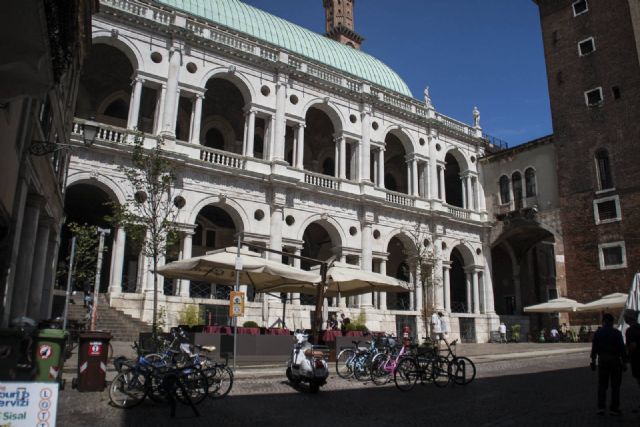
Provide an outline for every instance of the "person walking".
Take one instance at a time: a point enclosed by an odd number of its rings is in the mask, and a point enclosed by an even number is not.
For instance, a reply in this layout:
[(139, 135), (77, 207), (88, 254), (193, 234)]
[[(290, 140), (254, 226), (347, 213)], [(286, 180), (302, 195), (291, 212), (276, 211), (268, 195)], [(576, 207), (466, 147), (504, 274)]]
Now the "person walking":
[[(632, 375), (640, 386), (640, 324), (638, 324), (638, 317), (639, 311), (628, 309), (624, 313), (624, 320), (629, 326), (625, 332), (628, 359), (631, 365), (631, 369)], [(634, 414), (640, 410), (640, 406), (633, 409)]]
[(602, 327), (598, 328), (593, 338), (591, 354), (591, 369), (595, 372), (597, 360), (598, 382), (598, 391), (597, 395), (598, 403), (598, 409), (597, 413), (601, 415), (605, 414), (607, 391), (610, 382), (611, 386), (611, 400), (609, 409), (611, 415), (620, 415), (620, 389), (622, 377), (622, 373), (626, 368), (627, 356), (623, 338), (621, 332), (613, 327), (614, 319), (610, 313), (604, 313), (602, 321)]
[(506, 326), (504, 322), (501, 322), (499, 326), (500, 342), (501, 343), (507, 343), (507, 339), (506, 336), (507, 330)]

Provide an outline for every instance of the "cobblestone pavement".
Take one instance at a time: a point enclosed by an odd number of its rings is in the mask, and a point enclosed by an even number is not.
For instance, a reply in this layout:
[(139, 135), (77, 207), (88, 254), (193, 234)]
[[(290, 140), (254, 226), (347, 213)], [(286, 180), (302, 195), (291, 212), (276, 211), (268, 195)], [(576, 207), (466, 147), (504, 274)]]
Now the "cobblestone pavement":
[(237, 381), (228, 397), (221, 400), (207, 400), (198, 407), (202, 417), (196, 418), (188, 407), (179, 406), (177, 416), (171, 420), (168, 408), (147, 403), (127, 411), (110, 407), (107, 393), (82, 393), (69, 389), (62, 391), (58, 414), (58, 425), (63, 426), (197, 426), (245, 426), (249, 425), (272, 426), (288, 426), (298, 422), (306, 426), (344, 425), (349, 426), (512, 426), (597, 426), (640, 425), (640, 414), (632, 413), (631, 408), (640, 404), (640, 388), (626, 372), (623, 381), (622, 417), (595, 415), (596, 375), (588, 369), (588, 353), (577, 353), (481, 362), (477, 364), (478, 372), (477, 379), (467, 386), (453, 386), (441, 390), (431, 384), (420, 386), (409, 392), (401, 392), (392, 385), (379, 387), (372, 384), (344, 380), (332, 374), (327, 385), (316, 395), (309, 394), (302, 388), (294, 390), (282, 377), (274, 378), (265, 377), (243, 378)]

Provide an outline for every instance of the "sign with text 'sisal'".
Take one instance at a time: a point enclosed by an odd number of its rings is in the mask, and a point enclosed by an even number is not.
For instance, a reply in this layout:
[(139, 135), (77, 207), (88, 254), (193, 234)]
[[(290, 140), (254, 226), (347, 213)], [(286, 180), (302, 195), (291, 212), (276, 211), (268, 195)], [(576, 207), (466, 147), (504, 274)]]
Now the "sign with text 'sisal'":
[(56, 423), (56, 419), (58, 398), (58, 384), (54, 382), (53, 383), (31, 382), (0, 382), (0, 427), (10, 426), (13, 427), (55, 427)]
[(244, 306), (245, 296), (244, 292), (240, 292), (232, 291), (230, 293), (229, 316), (232, 317), (240, 317), (244, 315)]

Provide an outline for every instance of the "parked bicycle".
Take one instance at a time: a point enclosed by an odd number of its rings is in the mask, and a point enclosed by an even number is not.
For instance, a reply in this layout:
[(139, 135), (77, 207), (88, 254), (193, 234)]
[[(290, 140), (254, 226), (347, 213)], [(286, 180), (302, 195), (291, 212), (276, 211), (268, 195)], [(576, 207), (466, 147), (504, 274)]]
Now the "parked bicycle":
[(360, 347), (361, 341), (352, 341), (355, 346), (345, 348), (341, 350), (336, 359), (336, 372), (341, 378), (348, 379), (353, 376), (358, 380), (363, 381), (370, 378), (370, 367), (372, 359), (379, 352), (373, 340), (365, 343), (367, 347)]
[(452, 378), (450, 370), (450, 366), (446, 358), (437, 354), (432, 347), (424, 347), (412, 346), (411, 352), (398, 361), (394, 374), (394, 381), (397, 388), (402, 391), (407, 391), (412, 390), (419, 379), (422, 384), (432, 382), (438, 387), (446, 387), (451, 382)]

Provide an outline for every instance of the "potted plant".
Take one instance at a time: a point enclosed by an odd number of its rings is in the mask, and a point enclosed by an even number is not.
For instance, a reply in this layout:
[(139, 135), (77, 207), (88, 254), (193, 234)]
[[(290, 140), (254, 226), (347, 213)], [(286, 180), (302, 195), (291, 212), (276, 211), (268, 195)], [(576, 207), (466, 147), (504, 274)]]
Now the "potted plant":
[(512, 341), (517, 343), (520, 339), (521, 325), (517, 324), (515, 324), (511, 326), (511, 339)]

